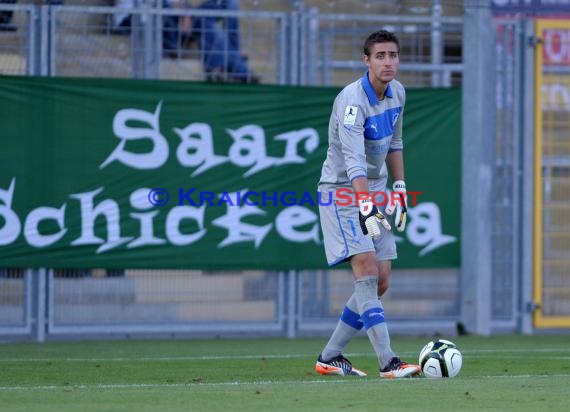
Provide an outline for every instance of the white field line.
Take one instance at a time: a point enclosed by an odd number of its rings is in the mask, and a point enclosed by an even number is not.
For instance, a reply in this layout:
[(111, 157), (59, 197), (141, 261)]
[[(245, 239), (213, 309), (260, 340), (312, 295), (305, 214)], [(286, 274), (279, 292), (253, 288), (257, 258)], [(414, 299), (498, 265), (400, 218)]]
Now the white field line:
[[(156, 362), (185, 361), (233, 360), (264, 359), (291, 359), (311, 357), (317, 356), (313, 354), (261, 354), (257, 355), (225, 355), (181, 356), (159, 357), (150, 356), (136, 357), (111, 357), (107, 358), (95, 357), (82, 357), (74, 358), (70, 357), (62, 358), (55, 357), (51, 358), (0, 358), (0, 363), (35, 362), (141, 362), (139, 361)], [(519, 356), (514, 356), (514, 354), (521, 353), (525, 353), (529, 355), (533, 355), (556, 353), (570, 353), (570, 348), (548, 349), (550, 348), (530, 349), (500, 349), (462, 350), (463, 356), (474, 357), (482, 357), (495, 354), (502, 359), (519, 358)], [(346, 357), (376, 357), (372, 351), (364, 353), (346, 353)], [(406, 352), (400, 352), (401, 357), (413, 357), (418, 355), (416, 353)], [(556, 356), (551, 359), (569, 359), (570, 356)], [(547, 357), (541, 356), (542, 359), (549, 359), (552, 357)]]
[[(40, 385), (18, 386), (0, 386), (0, 392), (19, 391), (35, 390), (40, 391), (63, 390), (105, 390), (128, 389), (178, 388), (186, 388), (190, 389), (202, 387), (237, 387), (258, 386), (310, 384), (314, 385), (329, 384), (362, 384), (362, 382), (381, 382), (385, 383), (396, 382), (429, 382), (430, 380), (422, 378), (393, 380), (377, 378), (379, 380), (370, 380), (352, 379), (348, 380), (338, 379), (320, 379), (305, 381), (259, 381), (241, 382), (237, 381), (233, 382), (198, 383), (167, 383), (163, 384), (159, 383), (137, 384), (138, 383), (126, 384), (88, 384), (66, 385)], [(535, 379), (570, 378), (570, 374), (540, 375), (523, 374), (519, 375), (495, 375), (471, 376), (461, 379)]]

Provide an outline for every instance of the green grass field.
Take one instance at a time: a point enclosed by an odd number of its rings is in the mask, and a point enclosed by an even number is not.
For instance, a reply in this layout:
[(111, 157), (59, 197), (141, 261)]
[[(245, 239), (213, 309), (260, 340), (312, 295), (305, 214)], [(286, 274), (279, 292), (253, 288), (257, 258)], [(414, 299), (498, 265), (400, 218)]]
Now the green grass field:
[[(260, 339), (172, 340), (32, 343), (0, 344), (0, 411), (80, 411), (148, 411), (156, 412), (179, 411), (328, 411), (332, 410), (375, 411), (480, 411), (570, 411), (570, 401), (566, 391), (570, 386), (570, 336), (566, 335), (541, 336), (457, 337), (452, 338), (462, 351), (464, 361), (461, 373), (457, 378), (435, 380), (420, 378), (388, 381), (377, 378), (375, 357), (366, 339), (360, 336), (347, 347), (347, 355), (357, 367), (369, 373), (369, 377), (322, 377), (313, 372), (314, 359), (327, 339)], [(393, 337), (393, 347), (405, 360), (416, 361), (419, 351), (429, 338)]]

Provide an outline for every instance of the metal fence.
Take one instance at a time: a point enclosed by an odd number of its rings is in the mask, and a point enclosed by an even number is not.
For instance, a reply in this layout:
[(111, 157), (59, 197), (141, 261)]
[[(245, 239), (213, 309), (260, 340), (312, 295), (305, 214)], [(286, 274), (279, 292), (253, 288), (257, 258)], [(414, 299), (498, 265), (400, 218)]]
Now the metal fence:
[[(259, 333), (292, 337), (303, 335), (311, 336), (329, 332), (334, 326), (352, 288), (352, 275), (348, 271), (230, 272), (213, 272), (182, 270), (126, 270), (118, 275), (102, 269), (80, 270), (0, 270), (0, 336), (28, 336), (42, 342), (46, 337), (154, 334), (183, 335), (234, 335)], [(435, 332), (453, 334), (458, 316), (458, 283), (456, 270), (434, 270), (430, 271), (399, 271), (393, 276), (392, 289), (383, 299), (384, 306), (389, 309), (395, 333), (411, 334)]]
[(315, 8), (311, 8), (301, 16), (300, 83), (308, 85), (336, 85), (347, 84), (363, 72), (362, 53), (362, 42), (368, 34), (380, 28), (388, 29), (398, 34), (401, 50), (400, 78), (405, 85), (415, 86), (448, 87), (452, 85), (460, 85), (462, 68), (460, 55), (461, 43), (462, 19), (458, 17), (444, 17), (435, 11), (431, 16), (380, 16), (372, 14), (343, 14), (321, 13)]
[[(383, 27), (395, 31), (401, 38), (402, 53), (401, 78), (409, 86), (442, 86), (459, 85), (461, 78), (460, 48), (462, 18), (442, 16), (440, 12), (428, 16), (386, 16), (363, 14), (341, 14), (321, 13), (314, 7), (302, 12), (243, 11), (192, 9), (167, 9), (145, 6), (129, 9), (109, 7), (54, 5), (46, 6), (0, 4), (0, 11), (14, 11), (13, 24), (17, 31), (0, 33), (0, 73), (55, 76), (136, 78), (201, 81), (207, 78), (203, 65), (204, 51), (202, 39), (203, 31), (192, 32), (192, 21), (204, 17), (219, 17), (222, 25), (225, 18), (232, 17), (240, 19), (241, 49), (253, 71), (268, 84), (341, 85), (364, 71), (361, 56), (362, 41), (369, 32)], [(164, 18), (175, 17), (180, 26), (176, 48), (167, 50), (163, 48)], [(113, 24), (113, 16), (120, 13), (131, 14), (131, 26), (125, 30), (117, 30)], [(229, 54), (226, 48), (214, 51), (223, 54)], [(227, 72), (222, 74), (222, 79), (230, 78)], [(182, 21), (189, 21), (187, 28)]]

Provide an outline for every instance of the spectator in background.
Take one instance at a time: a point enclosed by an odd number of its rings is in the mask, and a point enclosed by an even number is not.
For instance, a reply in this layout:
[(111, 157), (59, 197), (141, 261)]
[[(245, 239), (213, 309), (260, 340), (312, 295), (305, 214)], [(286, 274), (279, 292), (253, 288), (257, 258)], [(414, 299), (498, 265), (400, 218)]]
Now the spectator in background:
[[(15, 25), (11, 23), (13, 16), (13, 11), (1, 10), (0, 13), (0, 31), (16, 31), (17, 29)], [(17, 0), (0, 0), (0, 3), (9, 4), (15, 4)]]
[[(113, 14), (112, 19), (113, 20), (112, 27), (112, 32), (116, 34), (126, 34), (130, 33), (131, 21), (131, 15), (125, 12)], [(135, 0), (115, 0), (115, 7), (124, 8), (135, 8)]]
[[(163, 16), (163, 52), (165, 56), (175, 58), (181, 55), (181, 46), (191, 41), (199, 41), (207, 81), (220, 82), (259, 83), (260, 78), (251, 71), (248, 64), (248, 58), (241, 53), (239, 20), (235, 17), (206, 16), (193, 16), (191, 22), (177, 16)], [(199, 9), (239, 11), (238, 0), (206, 0), (199, 5)], [(127, 13), (114, 13), (113, 18), (113, 32), (117, 34), (129, 34), (131, 29), (131, 15)], [(184, 0), (162, 0), (163, 8), (187, 8), (191, 5)], [(116, 7), (133, 8), (145, 0), (116, 0)]]
[[(239, 20), (235, 17), (194, 17), (192, 23), (192, 34), (198, 38), (203, 55), (203, 60), (207, 81), (225, 81), (245, 83), (259, 83), (260, 78), (251, 71), (248, 64), (248, 58), (241, 53)], [(239, 0), (206, 0), (200, 5), (199, 9), (226, 10), (239, 11)]]
[[(180, 36), (179, 33), (179, 16), (163, 16), (163, 52), (165, 56), (176, 58), (178, 53)], [(112, 32), (115, 34), (130, 34), (132, 23), (132, 15), (126, 13), (115, 13), (113, 16), (113, 23)], [(123, 8), (135, 8), (144, 3), (144, 0), (116, 0), (115, 6)], [(167, 9), (177, 7), (181, 8), (186, 6), (185, 2), (178, 0), (162, 0), (162, 8)]]

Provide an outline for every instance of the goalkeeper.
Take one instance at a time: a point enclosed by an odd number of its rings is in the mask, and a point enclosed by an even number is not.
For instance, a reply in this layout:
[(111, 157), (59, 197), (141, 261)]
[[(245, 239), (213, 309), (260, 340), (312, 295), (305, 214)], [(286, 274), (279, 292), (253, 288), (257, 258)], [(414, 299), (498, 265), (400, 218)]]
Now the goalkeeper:
[[(368, 69), (363, 77), (346, 86), (335, 99), (329, 123), (329, 144), (318, 187), (324, 205), (328, 203), (327, 195), (335, 197), (336, 190), (350, 188), (355, 195), (352, 205), (334, 201), (328, 206), (319, 206), (320, 217), (326, 255), (329, 267), (349, 260), (355, 279), (353, 293), (347, 301), (340, 319), (330, 339), (319, 356), (315, 367), (317, 372), (324, 375), (352, 375), (365, 376), (365, 373), (353, 367), (343, 355), (344, 348), (363, 326), (378, 358), (380, 376), (386, 378), (411, 377), (421, 372), (419, 366), (405, 363), (393, 353), (380, 296), (388, 289), (391, 260), (398, 258), (393, 230), (404, 231), (406, 223), (406, 186), (404, 182), (404, 170), (402, 132), (405, 90), (401, 83), (394, 79), (399, 65), (399, 40), (393, 33), (382, 30), (370, 34), (363, 46), (363, 60)], [(370, 194), (385, 191), (389, 172), (395, 196), (387, 196), (388, 202), (384, 205), (375, 205), (386, 198), (372, 199)]]

